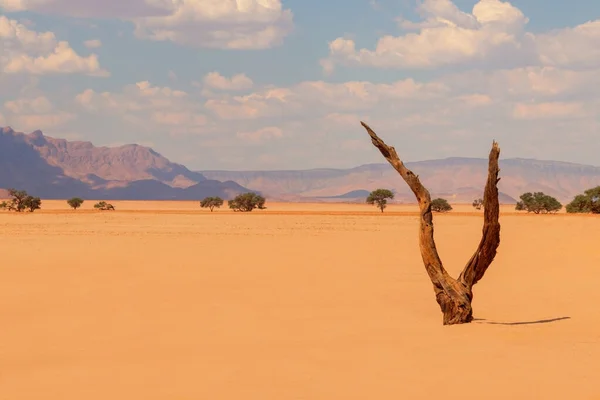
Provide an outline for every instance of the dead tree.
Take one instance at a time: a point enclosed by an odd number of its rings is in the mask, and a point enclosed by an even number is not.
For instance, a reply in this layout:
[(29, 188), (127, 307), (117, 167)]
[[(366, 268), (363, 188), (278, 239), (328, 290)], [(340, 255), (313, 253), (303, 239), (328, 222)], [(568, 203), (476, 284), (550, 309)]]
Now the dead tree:
[(437, 301), (443, 314), (443, 325), (467, 323), (471, 322), (473, 318), (472, 313), (473, 286), (482, 278), (495, 256), (500, 242), (499, 203), (497, 186), (499, 169), (498, 162), (500, 150), (498, 143), (494, 141), (489, 156), (488, 176), (483, 198), (484, 216), (484, 221), (481, 240), (475, 252), (457, 279), (452, 278), (444, 268), (438, 254), (434, 240), (434, 232), (430, 193), (421, 183), (417, 175), (405, 167), (393, 147), (386, 145), (368, 125), (361, 121), (362, 126), (366, 129), (370, 136), (373, 144), (393, 167), (402, 177), (416, 196), (420, 210), (420, 229), (419, 238), (421, 255), (427, 272), (433, 285)]

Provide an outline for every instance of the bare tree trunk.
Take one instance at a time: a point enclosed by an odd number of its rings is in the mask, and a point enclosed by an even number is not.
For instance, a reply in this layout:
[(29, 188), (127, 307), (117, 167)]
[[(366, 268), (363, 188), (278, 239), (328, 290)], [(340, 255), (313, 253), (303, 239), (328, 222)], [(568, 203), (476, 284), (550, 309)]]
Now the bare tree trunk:
[(421, 183), (417, 175), (405, 167), (393, 147), (386, 145), (368, 125), (361, 121), (362, 126), (366, 129), (370, 136), (373, 144), (401, 176), (416, 196), (420, 210), (420, 227), (419, 240), (422, 259), (433, 286), (437, 301), (443, 314), (443, 324), (448, 325), (472, 322), (472, 287), (482, 278), (495, 256), (500, 240), (499, 207), (497, 183), (499, 170), (498, 162), (500, 150), (498, 144), (494, 141), (489, 156), (488, 178), (486, 183), (483, 202), (484, 212), (484, 223), (482, 233), (482, 238), (477, 249), (457, 279), (452, 278), (443, 267), (434, 242), (434, 232), (430, 193)]

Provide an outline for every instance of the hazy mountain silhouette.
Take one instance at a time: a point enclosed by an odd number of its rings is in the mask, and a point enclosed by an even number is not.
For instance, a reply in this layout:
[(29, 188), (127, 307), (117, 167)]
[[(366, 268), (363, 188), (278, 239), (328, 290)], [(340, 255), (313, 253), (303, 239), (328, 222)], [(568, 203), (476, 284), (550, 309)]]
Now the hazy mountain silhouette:
[[(208, 178), (222, 180), (231, 180), (241, 185), (258, 190), (270, 197), (320, 198), (326, 201), (326, 198), (361, 199), (365, 193), (378, 188), (386, 188), (396, 192), (395, 201), (414, 202), (414, 196), (406, 184), (392, 167), (386, 163), (365, 165), (348, 169), (326, 169), (263, 171), (228, 171), (214, 170), (198, 171)], [(591, 187), (600, 186), (600, 167), (572, 163), (514, 158), (516, 159), (500, 159), (501, 179), (498, 185), (500, 193), (500, 201), (504, 203), (514, 203), (522, 193), (529, 191), (542, 191), (564, 202), (568, 202), (576, 195)], [(417, 174), (434, 197), (440, 196), (455, 202), (469, 202), (482, 195), (487, 175), (487, 159), (454, 157), (444, 159), (405, 163)]]

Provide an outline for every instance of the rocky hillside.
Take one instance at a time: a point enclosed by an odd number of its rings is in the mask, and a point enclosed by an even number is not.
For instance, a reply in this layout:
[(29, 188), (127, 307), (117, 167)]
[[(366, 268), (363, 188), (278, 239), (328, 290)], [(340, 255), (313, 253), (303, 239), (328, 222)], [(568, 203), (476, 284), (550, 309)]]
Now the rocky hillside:
[(133, 144), (117, 147), (96, 147), (90, 142), (70, 141), (48, 137), (39, 130), (29, 134), (16, 132), (9, 127), (0, 128), (0, 188), (14, 187), (24, 189), (41, 197), (50, 198), (62, 198), (74, 196), (103, 199), (196, 199), (208, 196), (219, 196), (227, 198), (249, 190), (233, 182), (221, 182), (217, 180), (209, 180), (200, 173), (191, 171), (182, 165), (173, 163), (150, 148)]

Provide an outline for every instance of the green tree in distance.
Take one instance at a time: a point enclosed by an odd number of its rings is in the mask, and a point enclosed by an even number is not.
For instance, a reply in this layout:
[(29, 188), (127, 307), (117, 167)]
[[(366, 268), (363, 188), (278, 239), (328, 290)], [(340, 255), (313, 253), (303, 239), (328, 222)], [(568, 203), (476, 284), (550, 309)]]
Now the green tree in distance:
[(23, 190), (17, 190), (12, 188), (8, 190), (10, 198), (9, 202), (7, 204), (6, 208), (11, 211), (22, 212), (26, 209), (26, 200), (28, 196), (27, 192)]
[(41, 208), (41, 200), (39, 197), (27, 196), (24, 203), (26, 208), (29, 212), (33, 212), (36, 210)]
[(219, 208), (223, 205), (224, 201), (224, 200), (217, 196), (218, 197), (207, 197), (201, 201), (200, 206), (203, 208), (209, 208), (211, 212), (212, 212), (214, 208)]
[(452, 210), (452, 208), (450, 204), (445, 199), (441, 198), (437, 198), (431, 201), (431, 210), (435, 212), (447, 212)]
[(228, 201), (228, 206), (235, 211), (249, 212), (256, 208), (261, 209), (265, 209), (264, 205), (266, 201), (264, 197), (254, 193), (250, 192), (246, 193), (240, 194), (233, 199)]
[(26, 210), (32, 212), (36, 210), (41, 208), (41, 198), (29, 195), (25, 190), (17, 190), (12, 188), (8, 190), (10, 198), (9, 202), (3, 202), (4, 208), (10, 211), (22, 212)]
[(367, 204), (375, 205), (383, 212), (387, 205), (387, 199), (394, 199), (394, 193), (387, 189), (380, 189), (373, 190), (366, 199)]
[(94, 208), (104, 211), (107, 210), (115, 210), (115, 207), (111, 204), (104, 201), (100, 201), (94, 205)]
[(483, 204), (483, 199), (479, 198), (480, 199), (475, 199), (472, 204), (472, 205), (475, 209), (480, 210), (482, 208)]
[(74, 209), (75, 210), (81, 206), (84, 202), (84, 200), (78, 197), (74, 197), (68, 200), (67, 201), (68, 205)]
[(536, 214), (554, 213), (558, 211), (562, 208), (562, 204), (557, 199), (542, 192), (527, 192), (520, 196), (520, 201), (516, 203), (515, 209), (518, 211), (523, 211), (532, 212)]
[(575, 197), (566, 207), (566, 212), (571, 213), (589, 213), (600, 214), (600, 186), (586, 190), (584, 194), (580, 194)]

